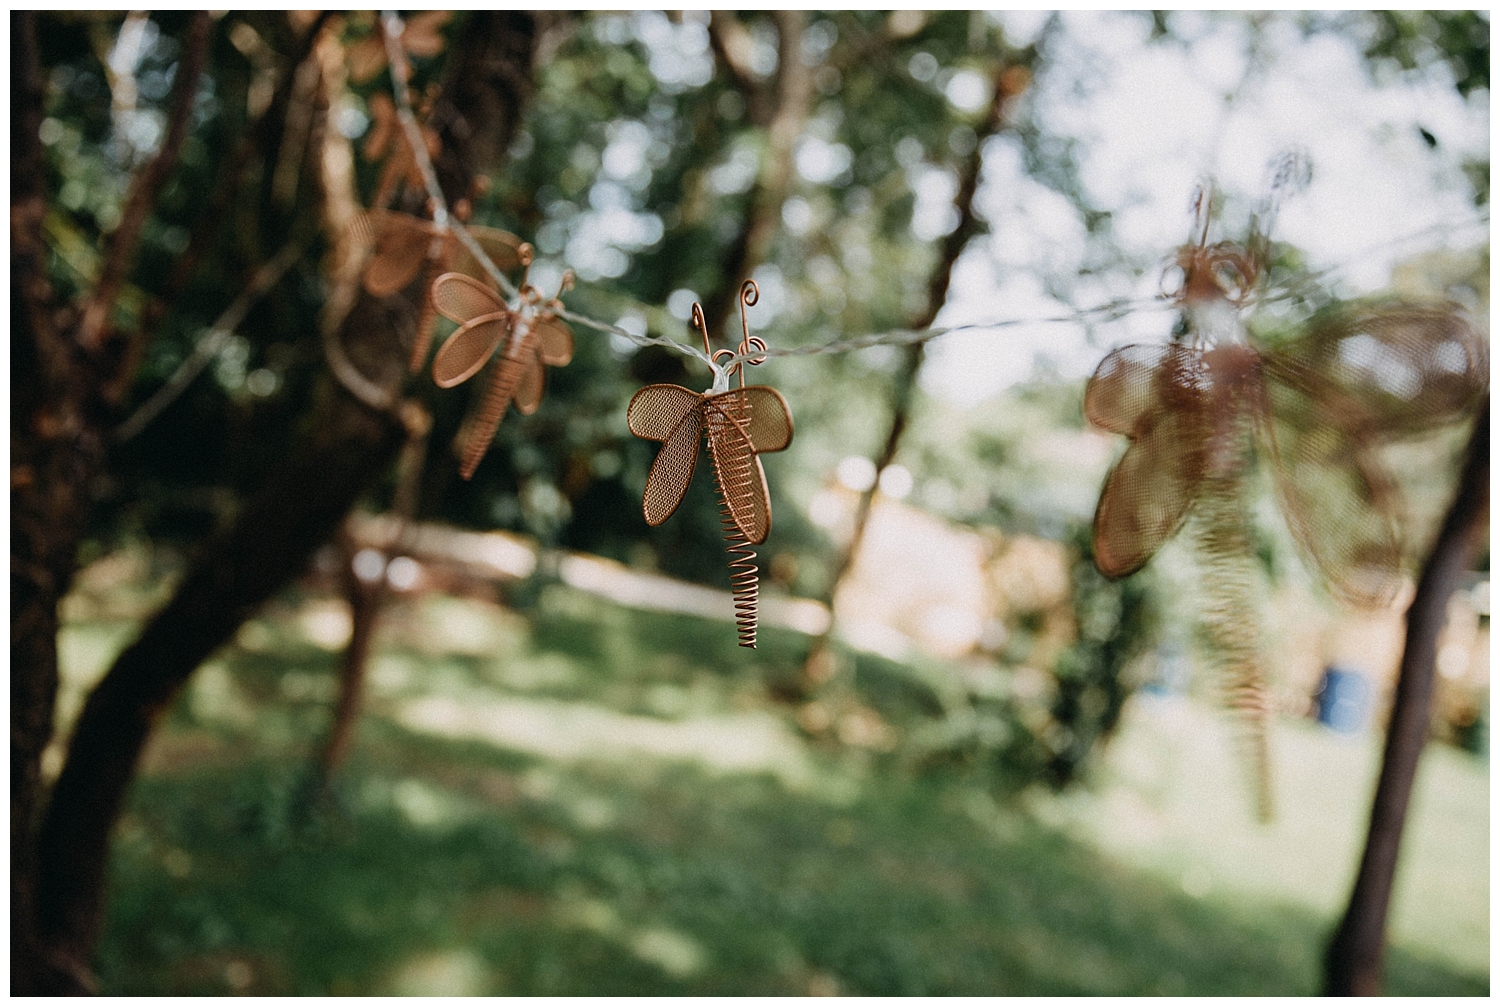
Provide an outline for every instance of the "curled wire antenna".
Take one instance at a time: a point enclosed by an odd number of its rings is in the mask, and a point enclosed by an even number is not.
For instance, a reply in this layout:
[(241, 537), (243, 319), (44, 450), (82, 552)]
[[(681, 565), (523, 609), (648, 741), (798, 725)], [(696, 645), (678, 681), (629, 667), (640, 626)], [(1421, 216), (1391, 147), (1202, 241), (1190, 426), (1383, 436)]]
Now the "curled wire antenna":
[(1193, 221), (1192, 239), (1177, 251), (1164, 270), (1161, 278), (1160, 295), (1184, 305), (1200, 305), (1217, 301), (1226, 301), (1236, 307), (1242, 307), (1253, 294), (1260, 276), (1261, 258), (1254, 240), (1248, 248), (1226, 240), (1211, 246), (1206, 243), (1212, 216), (1213, 190), (1210, 182), (1196, 186), (1190, 205)]
[(1284, 199), (1298, 194), (1306, 188), (1311, 179), (1311, 163), (1305, 152), (1296, 149), (1283, 152), (1272, 160), (1268, 167), (1268, 181), (1265, 198), (1252, 218), (1249, 243), (1251, 252), (1262, 261), (1269, 260), (1271, 234)]
[(705, 353), (711, 354), (711, 348), (706, 320), (701, 304), (695, 301), (692, 306), (691, 313), (691, 323), (700, 333), (704, 342)]
[(576, 275), (573, 269), (567, 268), (563, 273), (559, 284), (559, 288), (556, 295), (552, 298), (551, 303), (555, 305), (561, 305), (560, 299), (563, 293), (573, 289), (576, 282)]
[[(744, 364), (759, 365), (768, 359), (766, 342), (759, 337), (749, 335), (746, 308), (755, 305), (759, 299), (759, 289), (754, 280), (746, 279), (740, 288), (739, 299), (742, 328), (742, 339), (735, 351), (723, 349), (710, 353), (710, 359), (715, 365), (733, 362), (732, 366), (726, 374), (726, 379), (738, 373), (740, 377), (740, 386), (744, 387)], [(695, 324), (700, 324), (702, 317), (701, 308), (695, 303)], [(709, 346), (705, 328), (704, 332), (706, 352)]]
[(759, 287), (753, 279), (746, 279), (741, 286), (739, 294), (739, 300), (741, 312), (743, 339), (749, 339), (748, 324), (745, 309), (758, 303), (759, 297)]

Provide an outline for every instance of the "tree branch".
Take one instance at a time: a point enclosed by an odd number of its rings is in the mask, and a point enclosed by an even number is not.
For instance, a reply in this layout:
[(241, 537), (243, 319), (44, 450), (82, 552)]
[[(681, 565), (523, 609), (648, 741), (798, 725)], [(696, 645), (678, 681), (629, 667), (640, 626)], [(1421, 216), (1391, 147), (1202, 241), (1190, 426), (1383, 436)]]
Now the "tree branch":
[(107, 378), (101, 390), (101, 397), (112, 406), (126, 398), (146, 347), (154, 336), (157, 328), (195, 276), (201, 260), (231, 216), (231, 202), (248, 167), (267, 150), (274, 137), (277, 124), (283, 122), (297, 70), (306, 60), (330, 12), (322, 10), (310, 27), (299, 37), (288, 60), (288, 70), (282, 74), (269, 103), (241, 138), (232, 153), (222, 161), (211, 193), (204, 203), (190, 234), (186, 247), (176, 260), (160, 294), (151, 299), (139, 325), (128, 334), (119, 364)]
[(748, 32), (731, 11), (713, 10), (710, 17), (709, 32), (710, 45), (720, 63), (730, 75), (734, 86), (751, 105), (761, 85), (750, 71), (750, 50), (753, 43)]
[[(812, 72), (801, 58), (801, 39), (806, 18), (803, 11), (780, 11), (775, 13), (779, 39), (778, 71), (775, 80), (775, 97), (766, 131), (766, 149), (760, 172), (750, 193), (748, 218), (722, 259), (722, 283), (702, 302), (710, 335), (723, 331), (743, 281), (765, 260), (779, 226), (781, 207), (792, 189), (793, 147), (809, 116), (813, 92)], [(746, 100), (754, 101), (759, 91), (751, 89)], [(720, 12), (714, 12), (715, 23), (720, 21)], [(743, 27), (732, 21), (741, 33)]]
[(71, 572), (49, 520), (69, 520), (69, 509), (51, 486), (51, 476), (60, 459), (50, 432), (69, 411), (53, 407), (54, 390), (66, 388), (71, 363), (51, 321), (51, 291), (46, 279), (47, 250), (42, 235), (45, 184), (39, 130), (43, 98), (34, 12), (10, 13), (12, 122), (10, 309), (12, 369), (11, 446), (10, 849), (10, 901), (12, 993), (36, 990), (47, 968), (35, 930), (35, 824), (41, 792), (40, 757), (51, 738), (57, 679), (57, 601)]
[(303, 251), (301, 244), (295, 241), (289, 243), (256, 271), (250, 282), (205, 333), (195, 348), (160, 389), (115, 430), (113, 440), (117, 443), (127, 441), (136, 435), (179, 396), (182, 392), (218, 353), (226, 340), (261, 296), (269, 290), (301, 256)]
[[(362, 708), (369, 655), (380, 613), (389, 588), (384, 569), (374, 581), (361, 577), (353, 562), (361, 549), (351, 527), (352, 513), (339, 535), (342, 586), (351, 611), (351, 632), (340, 670), (340, 686), (331, 724), (306, 793), (309, 811), (330, 794), (332, 782), (352, 742), (355, 724)], [(397, 466), (397, 478), (390, 511), (395, 520), (394, 534), (381, 548), (385, 559), (405, 555), (409, 552), (408, 534), (417, 506), (421, 479), (425, 468), (432, 422), (430, 414), (417, 403), (408, 401), (402, 411), (407, 434)]]
[[(960, 217), (958, 225), (943, 241), (937, 263), (930, 277), (925, 308), (910, 321), (909, 328), (920, 330), (929, 328), (946, 301), (954, 265), (967, 244), (982, 229), (973, 205), (982, 166), (983, 142), (1004, 127), (1004, 105), (1012, 93), (1010, 83), (1019, 79), (1006, 73), (1003, 63), (995, 69), (993, 95), (983, 131), (960, 171), (960, 185), (955, 201)], [(905, 347), (894, 391), (891, 422), (875, 463), (875, 481), (861, 493), (856, 510), (851, 538), (836, 560), (826, 600), (832, 612), (834, 596), (859, 552), (881, 475), (894, 461), (907, 428), (920, 369), (925, 360), (926, 342), (916, 342)], [(831, 620), (828, 631), (814, 641), (805, 664), (804, 677), (815, 686), (832, 675), (827, 644), (834, 625)]]
[(176, 163), (190, 120), (199, 81), (206, 61), (213, 22), (208, 12), (198, 12), (189, 20), (175, 77), (167, 130), (161, 148), (133, 182), (119, 224), (109, 238), (98, 282), (84, 304), (77, 339), (86, 350), (97, 350), (103, 342), (110, 312), (132, 262), (141, 231), (159, 193)]
[(1469, 568), (1486, 527), (1489, 483), (1489, 402), (1487, 396), (1472, 435), (1458, 489), (1423, 572), (1407, 614), (1407, 633), (1365, 847), (1347, 909), (1325, 952), (1325, 995), (1379, 995), (1385, 930), (1402, 835), (1418, 763), (1428, 735), (1438, 636), (1446, 622), (1448, 601), (1464, 571)]

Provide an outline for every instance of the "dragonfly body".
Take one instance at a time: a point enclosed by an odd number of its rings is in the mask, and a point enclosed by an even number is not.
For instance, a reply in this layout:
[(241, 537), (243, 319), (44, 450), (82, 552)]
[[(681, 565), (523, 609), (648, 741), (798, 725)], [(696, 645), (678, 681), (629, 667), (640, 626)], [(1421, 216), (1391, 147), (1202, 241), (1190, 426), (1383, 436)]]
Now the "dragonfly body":
[(543, 369), (537, 357), (538, 339), (530, 320), (518, 313), (514, 320), (510, 336), (499, 356), (480, 406), (471, 423), (460, 464), (460, 471), (464, 478), (470, 477), (492, 441), (507, 408), (513, 400), (518, 412), (528, 416), (538, 408), (543, 390)]

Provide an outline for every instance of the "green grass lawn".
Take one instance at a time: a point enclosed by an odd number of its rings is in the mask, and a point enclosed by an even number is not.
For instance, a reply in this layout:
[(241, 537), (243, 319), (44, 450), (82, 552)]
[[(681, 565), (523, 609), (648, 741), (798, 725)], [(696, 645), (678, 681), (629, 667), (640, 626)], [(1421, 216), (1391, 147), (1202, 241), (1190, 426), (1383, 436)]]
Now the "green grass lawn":
[[(954, 775), (913, 778), (871, 752), (806, 741), (788, 710), (767, 699), (766, 683), (794, 667), (800, 640), (764, 631), (760, 652), (740, 651), (727, 624), (623, 609), (556, 586), (543, 590), (523, 616), (486, 603), (439, 597), (394, 604), (380, 634), (368, 708), (332, 805), (308, 813), (303, 798), (309, 756), (326, 722), (333, 684), (339, 606), (330, 599), (287, 597), (199, 673), (152, 742), (116, 838), (108, 925), (98, 964), (105, 993), (910, 994), (1312, 994), (1331, 912), (1325, 890), (1341, 890), (1347, 875), (1313, 891), (1230, 877), (1212, 860), (1209, 889), (1182, 880), (1213, 838), (1181, 828), (1179, 810), (1197, 787), (1106, 761), (1099, 794), (999, 804), (974, 782)], [(1484, 994), (1489, 988), (1485, 961), (1441, 952), (1446, 938), (1427, 913), (1408, 920), (1398, 903), (1397, 943), (1386, 959), (1389, 993)], [(120, 623), (80, 605), (63, 641), (73, 695), (125, 640)], [(1131, 787), (1163, 822), (1111, 843), (1109, 819)], [(1142, 723), (1129, 725), (1118, 751), (1140, 761)], [(1242, 826), (1221, 814), (1222, 840), (1233, 845)], [(1418, 797), (1416, 832), (1434, 805)], [(1361, 804), (1369, 781), (1349, 778)], [(1486, 779), (1479, 763), (1460, 780)], [(1441, 856), (1418, 842), (1413, 857)]]

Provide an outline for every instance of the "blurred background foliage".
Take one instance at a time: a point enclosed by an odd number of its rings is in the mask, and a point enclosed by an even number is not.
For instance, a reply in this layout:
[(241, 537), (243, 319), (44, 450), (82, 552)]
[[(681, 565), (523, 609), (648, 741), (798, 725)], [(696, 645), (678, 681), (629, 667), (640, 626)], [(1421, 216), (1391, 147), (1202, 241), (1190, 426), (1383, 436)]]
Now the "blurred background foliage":
[[(813, 85), (764, 260), (753, 264), (763, 301), (750, 314), (751, 330), (783, 348), (902, 328), (924, 313), (939, 241), (957, 225), (958, 174), (982, 137), (997, 72), (1011, 74), (996, 148), (1014, 152), (1029, 179), (1072, 208), (1082, 249), (1063, 269), (1037, 268), (1046, 295), (1082, 308), (1096, 292), (1153, 287), (1159, 261), (1133, 248), (1080, 174), (1080, 141), (1037, 113), (1032, 91), (1066, 25), (1055, 16), (1016, 41), (999, 17), (980, 12), (808, 12), (796, 47)], [(290, 127), (247, 158), (240, 144), (260, 120), (304, 26), (276, 12), (236, 12), (221, 16), (179, 166), (149, 222), (118, 320), (151, 332), (135, 381), (119, 405), (122, 420), (160, 389), (259, 265), (294, 240), (306, 253), (251, 310), (202, 376), (137, 436), (115, 448), (99, 486), (85, 562), (143, 541), (163, 555), (187, 551), (230, 518), (310, 415), (324, 363), (317, 330), (325, 283), (312, 145)], [(550, 291), (566, 265), (579, 273), (570, 308), (639, 333), (694, 339), (685, 322), (693, 300), (722, 303), (739, 279), (725, 268), (758, 213), (782, 41), (771, 13), (716, 15), (635, 11), (544, 18), (535, 65), (537, 90), (505, 169), (475, 201), (474, 222), (511, 229), (538, 248), (533, 280)], [(1186, 562), (1169, 550), (1152, 570), (1119, 584), (1099, 578), (1088, 556), (1088, 526), (1108, 454), (1082, 449), (1081, 383), (1043, 369), (1003, 394), (971, 406), (919, 389), (899, 462), (910, 475), (905, 504), (1002, 544), (1021, 535), (1063, 544), (1068, 583), (1058, 631), (1042, 610), (1016, 611), (976, 658), (1003, 675), (1000, 687), (921, 656), (898, 662), (863, 652), (824, 703), (862, 706), (898, 729), (901, 744), (876, 756), (890, 766), (976, 770), (1000, 792), (1071, 782), (1118, 721), (1125, 698), (1152, 673), (1139, 659), (1163, 641), (1184, 640)], [(545, 547), (583, 551), (718, 588), (728, 585), (713, 491), (701, 472), (677, 516), (656, 529), (643, 524), (639, 499), (657, 446), (628, 434), (624, 407), (644, 382), (707, 386), (705, 370), (682, 357), (579, 328), (574, 362), (548, 372), (548, 393), (535, 416), (510, 415), (472, 482), (458, 480), (451, 445), (475, 388), (439, 392), (424, 378), (411, 384), (436, 417), (417, 519), (523, 533)], [(97, 271), (102, 239), (117, 224), (129, 177), (160, 140), (183, 16), (53, 13), (41, 17), (52, 282), (75, 291)], [(762, 558), (766, 592), (829, 598), (843, 542), (812, 514), (845, 458), (878, 454), (890, 423), (905, 357), (893, 346), (772, 360), (749, 377), (779, 388), (793, 405), (798, 434), (789, 452), (764, 458), (777, 521)], [(1488, 95), (1488, 17), (1474, 12), (1379, 12), (1297, 16), (1299, 31), (1355, 38), (1374, 87), (1443, 63), (1461, 96)], [(380, 73), (351, 85), (327, 122), (361, 149), (390, 83)], [(772, 635), (758, 657), (755, 676), (772, 691), (799, 676), (804, 645)], [(1334, 299), (1334, 282), (1311, 277), (1260, 325), (1268, 335)], [(1271, 576), (1298, 565), (1285, 532), (1269, 529), (1261, 551)], [(1488, 252), (1437, 286), (1487, 291)], [(1175, 15), (1141, 15), (1155, 46), (1183, 45)], [(413, 55), (415, 94), (442, 81), (443, 54)], [(505, 597), (533, 614), (548, 586), (547, 569)], [(372, 14), (345, 16), (340, 37), (352, 49), (378, 30)], [(1301, 272), (1300, 250), (1277, 244), (1273, 284)], [(1488, 205), (1488, 161), (1466, 162), (1474, 203)], [(382, 169), (361, 154), (354, 165), (361, 198), (370, 199)], [(938, 991), (941, 982), (904, 988), (876, 977), (853, 985), (871, 992)], [(365, 504), (375, 512), (389, 507), (394, 475)], [(739, 338), (733, 312), (717, 317), (719, 339)], [(446, 38), (465, 30), (462, 12), (439, 26)], [(147, 804), (171, 800), (165, 783), (144, 791)], [(1256, 193), (1225, 197), (1235, 213)]]

